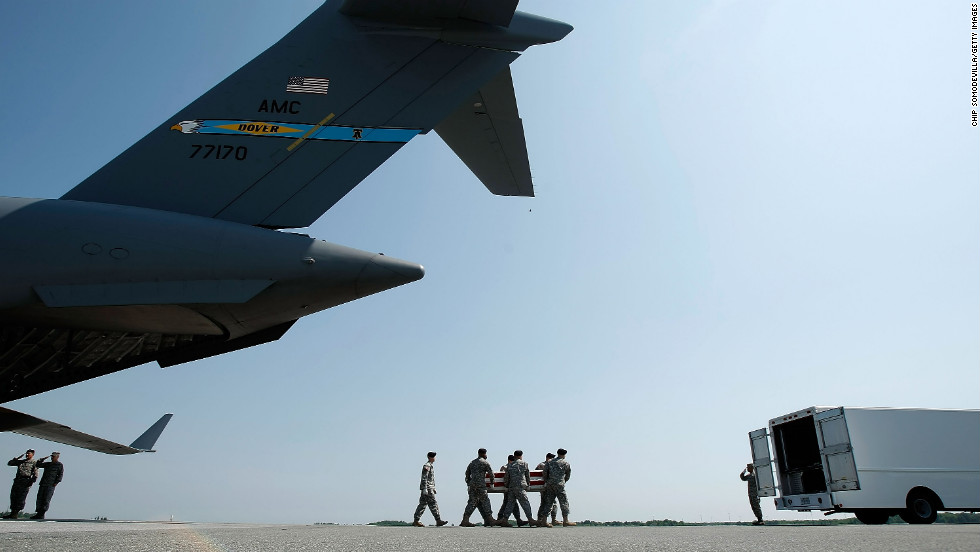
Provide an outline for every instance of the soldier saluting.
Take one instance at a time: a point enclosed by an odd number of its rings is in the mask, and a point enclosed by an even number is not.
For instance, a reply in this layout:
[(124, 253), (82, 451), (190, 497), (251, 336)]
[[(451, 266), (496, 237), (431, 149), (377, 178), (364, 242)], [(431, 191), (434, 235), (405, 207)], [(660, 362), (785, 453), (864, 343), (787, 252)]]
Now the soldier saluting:
[(35, 451), (33, 449), (29, 449), (24, 453), (8, 461), (7, 465), (17, 467), (10, 494), (10, 512), (2, 517), (6, 519), (16, 519), (25, 506), (27, 496), (30, 488), (37, 479), (37, 475), (36, 460), (33, 459)]
[(30, 519), (44, 519), (45, 513), (49, 508), (51, 499), (54, 493), (55, 487), (62, 481), (64, 472), (64, 466), (60, 461), (60, 452), (52, 452), (50, 456), (51, 462), (44, 461), (49, 457), (42, 457), (35, 467), (44, 470), (40, 480), (36, 503), (36, 513)]
[(750, 504), (757, 520), (752, 522), (753, 525), (764, 525), (763, 516), (760, 504), (760, 500), (758, 494), (758, 486), (753, 464), (749, 463), (746, 467), (740, 474), (740, 479), (747, 482), (747, 491)]

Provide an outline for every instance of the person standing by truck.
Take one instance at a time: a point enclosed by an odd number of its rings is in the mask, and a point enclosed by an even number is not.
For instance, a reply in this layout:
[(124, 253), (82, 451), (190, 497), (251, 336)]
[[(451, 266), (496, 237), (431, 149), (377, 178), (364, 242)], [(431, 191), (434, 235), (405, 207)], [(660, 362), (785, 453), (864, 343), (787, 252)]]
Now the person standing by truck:
[(753, 464), (748, 463), (740, 475), (740, 479), (747, 482), (747, 489), (749, 501), (757, 520), (752, 522), (753, 525), (764, 525), (763, 518), (758, 491), (757, 479), (755, 474)]
[(428, 462), (423, 465), (420, 486), (420, 496), (419, 503), (414, 515), (414, 520), (412, 525), (418, 527), (424, 527), (420, 520), (427, 505), (436, 521), (436, 526), (442, 526), (447, 524), (448, 522), (441, 519), (439, 510), (435, 495), (436, 493), (434, 475), (434, 464), (436, 457), (436, 452), (428, 452), (427, 456)]

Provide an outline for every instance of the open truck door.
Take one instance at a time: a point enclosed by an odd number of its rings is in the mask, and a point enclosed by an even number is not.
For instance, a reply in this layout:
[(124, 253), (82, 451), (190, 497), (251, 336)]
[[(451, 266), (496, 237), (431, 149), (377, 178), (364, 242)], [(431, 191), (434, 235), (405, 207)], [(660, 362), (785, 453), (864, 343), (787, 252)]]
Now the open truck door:
[(818, 443), (823, 461), (826, 479), (830, 491), (859, 490), (860, 486), (843, 408), (836, 408), (814, 414), (814, 419), (817, 429)]
[(773, 473), (767, 430), (763, 428), (749, 433), (753, 464), (758, 488), (758, 496), (763, 497), (768, 497), (776, 495), (775, 483)]

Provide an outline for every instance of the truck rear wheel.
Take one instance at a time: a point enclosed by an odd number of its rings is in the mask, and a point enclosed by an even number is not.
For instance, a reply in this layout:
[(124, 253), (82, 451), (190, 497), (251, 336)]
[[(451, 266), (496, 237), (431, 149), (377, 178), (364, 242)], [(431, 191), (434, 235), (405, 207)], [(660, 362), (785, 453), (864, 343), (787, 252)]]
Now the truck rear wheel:
[(938, 513), (938, 506), (937, 501), (930, 493), (919, 490), (910, 493), (907, 499), (907, 508), (898, 514), (904, 521), (910, 524), (931, 524), (937, 519)]
[(864, 524), (873, 524), (871, 525), (885, 524), (890, 516), (888, 512), (884, 510), (872, 509), (862, 509), (854, 512), (857, 519)]

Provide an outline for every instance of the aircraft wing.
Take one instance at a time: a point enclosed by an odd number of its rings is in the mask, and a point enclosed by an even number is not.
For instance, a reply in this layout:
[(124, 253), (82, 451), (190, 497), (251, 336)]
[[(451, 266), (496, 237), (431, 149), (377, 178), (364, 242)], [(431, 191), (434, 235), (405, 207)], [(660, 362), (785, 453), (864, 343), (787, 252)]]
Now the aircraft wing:
[(87, 449), (108, 454), (119, 455), (133, 454), (143, 452), (153, 452), (152, 447), (173, 415), (168, 413), (164, 415), (152, 426), (129, 446), (110, 441), (75, 430), (65, 425), (49, 421), (2, 407), (0, 407), (0, 431), (8, 431), (55, 442)]
[[(161, 124), (135, 144), (64, 195), (64, 199), (128, 205), (184, 213), (273, 228), (307, 227), (412, 138), (430, 131), (479, 90), (491, 106), (492, 90), (480, 88), (499, 74), (530, 45), (558, 41), (572, 30), (568, 24), (517, 12), (515, 0), (329, 0), (280, 41)], [(520, 137), (519, 144), (500, 144), (506, 159), (519, 161), (516, 191), (528, 196), (529, 176), (525, 177), (526, 151), (515, 105), (500, 107), (508, 116), (472, 119), (480, 134), (489, 120), (497, 131), (496, 140)], [(455, 117), (447, 135), (457, 136), (464, 117)], [(468, 157), (478, 158), (466, 137), (459, 139)], [(505, 187), (515, 188), (511, 177)]]

